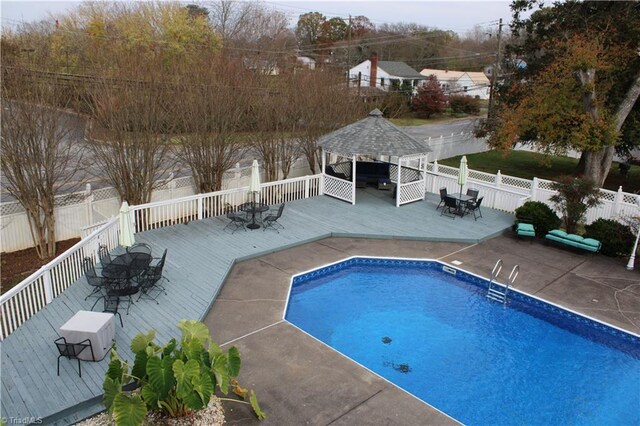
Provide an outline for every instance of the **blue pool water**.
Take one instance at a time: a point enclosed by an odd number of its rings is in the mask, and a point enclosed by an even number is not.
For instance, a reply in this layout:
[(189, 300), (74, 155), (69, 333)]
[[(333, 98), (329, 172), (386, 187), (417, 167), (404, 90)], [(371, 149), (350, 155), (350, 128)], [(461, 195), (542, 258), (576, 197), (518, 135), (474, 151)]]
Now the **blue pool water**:
[(485, 298), (487, 281), (461, 271), (453, 275), (442, 271), (442, 264), (434, 262), (355, 258), (294, 278), (286, 314), (287, 320), (347, 356), (461, 422), (473, 425), (640, 425), (640, 338), (547, 304), (519, 293), (510, 293), (508, 308)]

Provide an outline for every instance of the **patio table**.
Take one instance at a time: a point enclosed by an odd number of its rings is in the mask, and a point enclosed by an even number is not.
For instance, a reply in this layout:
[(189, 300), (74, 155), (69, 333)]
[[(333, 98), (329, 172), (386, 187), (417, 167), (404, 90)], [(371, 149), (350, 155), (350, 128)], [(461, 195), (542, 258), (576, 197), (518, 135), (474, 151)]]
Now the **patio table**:
[(457, 203), (457, 214), (462, 217), (464, 216), (464, 211), (465, 209), (463, 207), (466, 202), (471, 201), (475, 198), (474, 197), (466, 194), (458, 193), (450, 193), (452, 194), (447, 194), (447, 198), (455, 199)]
[(64, 337), (68, 343), (77, 343), (89, 338), (93, 351), (93, 359), (91, 351), (86, 350), (81, 352), (78, 356), (79, 359), (90, 361), (99, 361), (103, 359), (113, 346), (115, 334), (115, 329), (114, 314), (88, 311), (79, 311), (59, 328), (60, 336)]
[(246, 213), (251, 214), (251, 220), (247, 227), (252, 230), (260, 228), (260, 224), (256, 223), (256, 214), (259, 213), (261, 217), (263, 212), (269, 211), (269, 206), (266, 204), (258, 202), (251, 202), (249, 203), (245, 203), (240, 206), (240, 210)]
[(102, 272), (102, 277), (120, 280), (128, 280), (142, 273), (149, 265), (152, 259), (151, 255), (146, 253), (135, 252), (133, 253), (125, 253), (117, 256), (108, 264), (103, 267)]

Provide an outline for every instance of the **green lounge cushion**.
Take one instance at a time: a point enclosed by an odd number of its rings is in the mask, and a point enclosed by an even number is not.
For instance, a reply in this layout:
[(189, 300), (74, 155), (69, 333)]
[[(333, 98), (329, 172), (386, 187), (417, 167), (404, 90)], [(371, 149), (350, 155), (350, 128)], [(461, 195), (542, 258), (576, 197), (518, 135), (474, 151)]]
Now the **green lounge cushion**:
[(581, 243), (582, 244), (590, 246), (597, 248), (600, 247), (601, 243), (597, 240), (589, 238), (586, 238), (582, 240)]
[(583, 237), (578, 235), (573, 234), (569, 234), (565, 236), (566, 239), (572, 241), (579, 243), (581, 243), (584, 239)]
[(534, 226), (532, 224), (524, 223), (519, 223), (517, 229), (517, 231), (518, 233), (523, 232), (535, 232)]
[(564, 231), (557, 229), (549, 231), (549, 234), (554, 235), (560, 237), (566, 237), (567, 235), (568, 234)]

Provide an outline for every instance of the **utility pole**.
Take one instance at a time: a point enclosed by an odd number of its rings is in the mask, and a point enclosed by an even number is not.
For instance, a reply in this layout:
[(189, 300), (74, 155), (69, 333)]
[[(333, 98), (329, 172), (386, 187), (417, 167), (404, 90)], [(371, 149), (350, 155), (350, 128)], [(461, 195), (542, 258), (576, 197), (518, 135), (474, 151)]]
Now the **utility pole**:
[(488, 118), (492, 118), (494, 111), (495, 94), (496, 84), (499, 72), (499, 69), (501, 61), (501, 43), (502, 27), (503, 25), (502, 20), (500, 17), (498, 26), (497, 43), (497, 47), (496, 60), (491, 77), (490, 94), (488, 110)]

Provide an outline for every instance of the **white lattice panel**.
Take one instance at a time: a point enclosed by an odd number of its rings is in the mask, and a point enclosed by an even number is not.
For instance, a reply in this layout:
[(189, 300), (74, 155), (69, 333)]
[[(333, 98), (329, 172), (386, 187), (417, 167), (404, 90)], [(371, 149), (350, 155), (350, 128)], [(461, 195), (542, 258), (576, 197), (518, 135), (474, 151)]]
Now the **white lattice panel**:
[(438, 168), (438, 172), (442, 174), (453, 176), (458, 176), (458, 173), (459, 169), (454, 167), (439, 165)]
[(327, 195), (343, 200), (350, 202), (353, 202), (353, 183), (350, 181), (346, 181), (332, 176), (324, 175), (324, 191), (325, 195)]
[(541, 189), (553, 191), (553, 190), (552, 186), (554, 182), (546, 180), (538, 180), (538, 189)]
[(339, 162), (341, 163), (332, 164), (332, 166), (335, 172), (344, 174), (345, 176), (350, 177), (351, 175), (352, 163), (350, 162)]
[(0, 214), (3, 216), (16, 213), (20, 213), (25, 211), (21, 204), (17, 202), (10, 202), (6, 203), (2, 203), (0, 206)]
[(617, 193), (612, 191), (601, 189), (600, 191), (601, 197), (601, 201), (611, 201), (611, 202), (615, 201)]
[(640, 195), (634, 194), (624, 193), (623, 196), (623, 203), (636, 204), (640, 204)]
[(468, 178), (471, 179), (482, 182), (491, 183), (495, 183), (495, 181), (496, 175), (469, 169)]
[(532, 181), (515, 177), (502, 175), (501, 180), (502, 185), (507, 186), (523, 189), (531, 189)]
[(399, 185), (400, 189), (399, 193), (400, 199), (399, 204), (402, 205), (407, 203), (424, 199), (425, 191), (425, 186), (423, 181), (417, 181)]
[(111, 198), (119, 198), (119, 195), (118, 191), (114, 188), (104, 188), (102, 189), (98, 189), (93, 191), (92, 193), (94, 197), (94, 200), (97, 201), (103, 200)]

